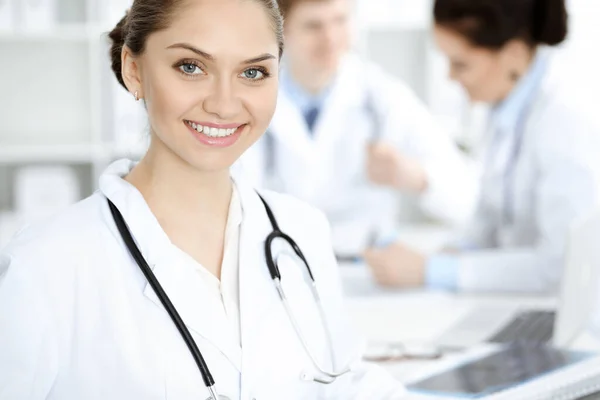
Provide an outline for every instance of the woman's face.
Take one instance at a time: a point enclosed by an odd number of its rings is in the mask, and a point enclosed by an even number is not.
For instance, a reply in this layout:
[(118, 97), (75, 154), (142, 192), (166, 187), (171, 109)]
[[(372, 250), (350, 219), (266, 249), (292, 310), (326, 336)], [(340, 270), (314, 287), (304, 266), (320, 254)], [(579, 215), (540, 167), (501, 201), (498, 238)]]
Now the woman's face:
[(516, 81), (511, 76), (512, 71), (519, 65), (518, 60), (515, 56), (515, 45), (512, 43), (499, 50), (493, 50), (472, 45), (465, 37), (443, 26), (436, 25), (434, 32), (435, 39), (438, 47), (448, 57), (450, 68), (450, 78), (458, 82), (465, 89), (472, 101), (494, 103), (504, 99), (510, 92)]
[(139, 78), (140, 95), (145, 101), (152, 130), (152, 146), (171, 152), (198, 170), (217, 171), (229, 168), (266, 130), (274, 112), (277, 99), (279, 56), (278, 43), (266, 10), (259, 2), (238, 0), (196, 0), (187, 2), (174, 15), (169, 28), (149, 35), (143, 55), (124, 63), (127, 75)]

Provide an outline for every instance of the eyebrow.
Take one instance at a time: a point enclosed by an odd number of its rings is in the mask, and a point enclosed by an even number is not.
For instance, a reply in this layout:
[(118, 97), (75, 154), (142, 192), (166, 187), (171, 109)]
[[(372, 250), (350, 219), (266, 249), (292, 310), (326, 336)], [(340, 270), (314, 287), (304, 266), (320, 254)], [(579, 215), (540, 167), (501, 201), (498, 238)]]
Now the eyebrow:
[[(211, 61), (215, 61), (215, 57), (210, 54), (191, 45), (186, 43), (177, 43), (167, 47), (167, 49), (174, 49), (178, 48), (185, 49), (191, 51), (204, 58)], [(246, 64), (251, 64), (263, 61), (277, 58), (275, 56), (269, 53), (265, 53), (256, 57), (246, 60), (241, 63)]]

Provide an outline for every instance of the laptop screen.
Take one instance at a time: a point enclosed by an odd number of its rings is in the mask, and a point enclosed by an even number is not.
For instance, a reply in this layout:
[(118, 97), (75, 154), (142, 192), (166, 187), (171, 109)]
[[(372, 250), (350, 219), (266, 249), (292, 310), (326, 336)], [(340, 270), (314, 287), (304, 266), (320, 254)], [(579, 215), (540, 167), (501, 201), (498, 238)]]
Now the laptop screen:
[(511, 344), (492, 354), (456, 367), (407, 386), (410, 391), (438, 395), (442, 395), (476, 399), (519, 385), (538, 377), (593, 356), (591, 353), (575, 352), (553, 348), (541, 345)]

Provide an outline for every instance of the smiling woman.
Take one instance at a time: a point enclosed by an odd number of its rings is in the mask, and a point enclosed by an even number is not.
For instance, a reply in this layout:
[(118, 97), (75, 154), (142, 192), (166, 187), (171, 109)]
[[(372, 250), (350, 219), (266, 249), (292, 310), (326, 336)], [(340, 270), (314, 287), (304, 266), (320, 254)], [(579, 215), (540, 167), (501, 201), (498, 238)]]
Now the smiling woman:
[[(379, 368), (362, 363), (359, 344), (346, 317), (327, 221), (319, 211), (289, 197), (263, 191), (259, 194), (241, 180), (231, 179), (230, 166), (264, 133), (275, 110), (282, 45), (282, 19), (275, 0), (134, 0), (131, 10), (110, 34), (112, 63), (117, 80), (148, 109), (151, 140), (149, 150), (138, 164), (128, 160), (117, 161), (102, 175), (97, 193), (44, 223), (24, 229), (0, 254), (0, 399), (62, 400), (95, 399), (353, 399), (400, 399), (405, 390)], [(312, 286), (306, 286), (305, 273), (310, 276)]]
[[(266, 129), (274, 111), (277, 87), (278, 63), (283, 51), (282, 20), (274, 1), (260, 0), (241, 2), (224, 2), (208, 1), (200, 8), (198, 2), (175, 0), (136, 1), (129, 12), (110, 34), (113, 44), (111, 53), (113, 70), (121, 84), (138, 98), (144, 100), (151, 119), (153, 154), (157, 147), (165, 147), (190, 164), (201, 169), (221, 169), (232, 164)], [(223, 23), (223, 15), (228, 20), (241, 19), (235, 30)], [(213, 152), (213, 147), (221, 148), (220, 152)]]

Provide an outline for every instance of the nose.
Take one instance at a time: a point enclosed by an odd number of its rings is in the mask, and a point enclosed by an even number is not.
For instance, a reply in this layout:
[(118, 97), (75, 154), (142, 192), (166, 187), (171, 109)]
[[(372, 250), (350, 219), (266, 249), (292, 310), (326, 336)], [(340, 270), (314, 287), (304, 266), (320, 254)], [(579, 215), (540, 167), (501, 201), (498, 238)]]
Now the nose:
[(204, 111), (215, 116), (220, 120), (225, 121), (232, 121), (241, 112), (242, 102), (237, 92), (234, 84), (230, 79), (220, 78), (216, 78), (210, 87), (210, 92), (203, 102)]

